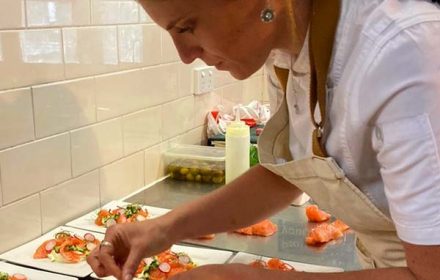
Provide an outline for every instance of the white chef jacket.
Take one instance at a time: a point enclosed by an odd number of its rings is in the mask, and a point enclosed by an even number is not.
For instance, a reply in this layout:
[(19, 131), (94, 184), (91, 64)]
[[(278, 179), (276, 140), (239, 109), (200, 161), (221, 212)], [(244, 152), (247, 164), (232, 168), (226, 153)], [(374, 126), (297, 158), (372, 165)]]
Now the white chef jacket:
[[(342, 0), (342, 12), (338, 27), (328, 81), (327, 114), (325, 137), (327, 151), (338, 163), (352, 182), (358, 186), (381, 211), (393, 218), (400, 239), (413, 244), (428, 245), (440, 245), (440, 30), (440, 7), (427, 0)], [(295, 160), (312, 156), (311, 136), (313, 128), (309, 111), (309, 93), (310, 71), (307, 42), (297, 58), (277, 50), (273, 51), (266, 64), (268, 72), (269, 95), (273, 111), (280, 105), (283, 94), (273, 69), (273, 65), (290, 69), (287, 96), (290, 124), (290, 150)]]

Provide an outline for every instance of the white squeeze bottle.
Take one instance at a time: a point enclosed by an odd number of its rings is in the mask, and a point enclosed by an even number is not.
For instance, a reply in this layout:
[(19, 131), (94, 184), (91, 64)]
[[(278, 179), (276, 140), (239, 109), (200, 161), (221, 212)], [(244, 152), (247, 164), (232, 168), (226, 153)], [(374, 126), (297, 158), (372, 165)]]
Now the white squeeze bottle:
[(229, 183), (249, 169), (250, 165), (249, 152), (250, 154), (250, 128), (244, 122), (240, 120), (239, 109), (236, 112), (236, 119), (227, 126), (226, 133), (226, 157), (225, 161), (226, 168), (225, 173), (226, 179), (226, 183)]

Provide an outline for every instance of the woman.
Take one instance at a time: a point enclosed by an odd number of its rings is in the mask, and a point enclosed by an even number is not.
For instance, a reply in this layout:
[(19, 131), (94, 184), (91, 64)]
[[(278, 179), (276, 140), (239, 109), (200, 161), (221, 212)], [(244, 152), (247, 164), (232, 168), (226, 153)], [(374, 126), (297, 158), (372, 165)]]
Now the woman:
[[(178, 241), (211, 233), (228, 231), (255, 223), (281, 210), (304, 191), (322, 206), (351, 226), (356, 232), (358, 253), (365, 270), (338, 274), (311, 274), (296, 272), (261, 271), (244, 265), (205, 266), (177, 276), (174, 279), (438, 279), (440, 272), (440, 185), (440, 49), (440, 8), (431, 1), (409, 0), (259, 0), (249, 1), (227, 0), (140, 0), (143, 6), (155, 22), (170, 32), (182, 60), (187, 64), (198, 58), (241, 79), (248, 77), (266, 63), (271, 83), (271, 98), (277, 111), (267, 125), (259, 143), (262, 164), (252, 169), (226, 187), (179, 208), (161, 218), (143, 223), (109, 228), (102, 247), (90, 255), (88, 261), (99, 276), (114, 275), (121, 279), (131, 279), (140, 258), (158, 253)], [(252, 190), (252, 203), (248, 200)]]

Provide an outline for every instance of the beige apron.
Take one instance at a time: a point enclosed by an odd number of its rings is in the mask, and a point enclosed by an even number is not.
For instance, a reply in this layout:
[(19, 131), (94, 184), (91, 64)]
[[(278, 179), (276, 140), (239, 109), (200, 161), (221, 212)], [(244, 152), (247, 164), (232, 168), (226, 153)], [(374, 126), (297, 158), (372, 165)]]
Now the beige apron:
[[(330, 46), (326, 69), (319, 69), (322, 57), (311, 57), (312, 77), (311, 96), (314, 90), (316, 95), (311, 97), (311, 106), (316, 105), (318, 99), (323, 123), (317, 123), (313, 120), (317, 129), (314, 134), (314, 157), (293, 161), (289, 148), (289, 114), (285, 95), (281, 106), (269, 121), (259, 139), (259, 145), (260, 161), (263, 166), (277, 175), (281, 176), (306, 193), (321, 207), (350, 226), (356, 233), (356, 246), (360, 262), (364, 268), (395, 267), (406, 266), (405, 254), (401, 241), (397, 236), (395, 227), (391, 219), (381, 212), (345, 175), (333, 158), (325, 156), (325, 149), (322, 144), (321, 131), (325, 118), (325, 94), (319, 93), (319, 89), (326, 90), (318, 80), (325, 81), (330, 62), (331, 50)], [(322, 36), (322, 32), (333, 32), (324, 27), (320, 29), (319, 24), (328, 26), (330, 11), (335, 3), (339, 5), (339, 1), (323, 0), (314, 0), (314, 12), (312, 17), (310, 46), (312, 55), (317, 52), (315, 48), (319, 44), (319, 53), (324, 49), (323, 44), (333, 45), (334, 35), (327, 37), (328, 42), (322, 42), (316, 41), (316, 29), (321, 30), (318, 36)], [(288, 69), (275, 68), (276, 72), (285, 92), (287, 85)], [(340, 10), (336, 10), (333, 16), (338, 19)], [(333, 24), (336, 31), (337, 19)], [(315, 147), (317, 143), (322, 147)]]

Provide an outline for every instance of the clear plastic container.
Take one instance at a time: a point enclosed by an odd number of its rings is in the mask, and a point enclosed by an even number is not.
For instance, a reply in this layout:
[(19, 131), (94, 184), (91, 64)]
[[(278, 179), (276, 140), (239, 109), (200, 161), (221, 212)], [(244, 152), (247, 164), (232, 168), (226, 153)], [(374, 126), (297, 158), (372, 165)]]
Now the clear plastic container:
[(221, 148), (195, 145), (177, 145), (164, 153), (165, 172), (170, 175), (171, 178), (178, 180), (200, 182), (200, 183), (223, 184), (225, 183), (225, 149)]

